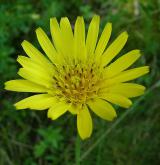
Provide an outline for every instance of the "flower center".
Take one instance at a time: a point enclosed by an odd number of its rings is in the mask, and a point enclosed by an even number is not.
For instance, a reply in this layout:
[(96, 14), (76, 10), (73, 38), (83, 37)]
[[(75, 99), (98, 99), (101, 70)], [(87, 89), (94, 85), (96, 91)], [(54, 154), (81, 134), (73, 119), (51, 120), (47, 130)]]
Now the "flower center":
[(58, 90), (58, 94), (57, 95), (61, 98), (63, 98), (68, 102), (75, 104), (75, 105), (79, 104), (83, 104), (87, 101), (86, 100), (93, 98), (96, 95), (99, 88), (98, 89), (98, 84), (101, 79), (101, 75), (99, 71), (99, 68), (93, 65), (89, 66), (85, 65), (81, 65), (77, 64), (79, 65), (69, 66), (63, 66), (58, 72), (57, 77), (54, 77), (55, 81), (54, 87)]
[(72, 84), (79, 84), (81, 82), (81, 78), (79, 76), (75, 75), (71, 77), (70, 80)]

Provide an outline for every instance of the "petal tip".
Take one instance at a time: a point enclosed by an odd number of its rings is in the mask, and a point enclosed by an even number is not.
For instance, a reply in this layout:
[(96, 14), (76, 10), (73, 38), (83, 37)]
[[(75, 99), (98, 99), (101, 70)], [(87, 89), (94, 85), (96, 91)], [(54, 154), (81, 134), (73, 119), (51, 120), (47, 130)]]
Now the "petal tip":
[(94, 13), (93, 18), (100, 18), (100, 15), (96, 14), (95, 15)]
[(21, 43), (22, 47), (26, 42), (26, 40), (23, 40)]
[(82, 140), (86, 140), (90, 138), (91, 136), (91, 134), (87, 136), (81, 135), (79, 133), (79, 135)]
[(54, 25), (54, 22), (57, 22), (57, 18), (56, 17), (52, 17), (51, 19), (50, 17), (50, 24), (51, 26), (53, 22)]
[(43, 31), (41, 27), (39, 27), (35, 30), (36, 34), (43, 32), (41, 31)]
[(109, 22), (105, 25), (105, 27), (109, 32), (110, 30), (110, 34), (112, 30), (112, 24), (113, 23)]
[(148, 66), (146, 66), (146, 68), (147, 74), (150, 70), (150, 67)]
[(128, 101), (128, 106), (127, 104), (125, 108), (130, 108), (132, 104), (133, 104), (131, 100)]
[(127, 31), (123, 31), (125, 32), (122, 32), (123, 37), (128, 38), (128, 36), (129, 36)]
[(14, 106), (16, 110), (18, 110), (25, 109), (19, 105), (16, 103), (15, 102)]
[(111, 27), (112, 27), (112, 22), (109, 22), (105, 25)]
[(5, 90), (9, 90), (8, 86), (8, 82), (10, 81), (8, 81), (4, 83), (4, 88)]

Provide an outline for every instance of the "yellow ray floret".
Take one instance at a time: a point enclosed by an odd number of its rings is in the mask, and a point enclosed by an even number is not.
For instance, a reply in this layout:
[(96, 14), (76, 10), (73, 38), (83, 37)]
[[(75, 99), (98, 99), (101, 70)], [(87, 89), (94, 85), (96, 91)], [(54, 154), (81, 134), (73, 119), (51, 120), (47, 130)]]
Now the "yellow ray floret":
[(87, 35), (86, 42), (87, 55), (90, 57), (93, 55), (97, 41), (98, 38), (99, 28), (100, 17), (97, 15), (95, 15), (92, 20), (89, 26)]
[(78, 17), (75, 24), (74, 31), (74, 42), (75, 46), (74, 48), (75, 50), (74, 57), (76, 61), (79, 60), (85, 60), (87, 56), (86, 52), (85, 39), (85, 26), (83, 17)]
[(77, 115), (77, 127), (79, 134), (80, 135), (82, 139), (89, 138), (91, 136), (92, 130), (92, 119), (89, 112), (88, 108), (85, 106), (80, 110), (82, 111), (78, 114)]
[(128, 38), (128, 36), (127, 32), (124, 32), (120, 34), (106, 50), (102, 56), (102, 65), (104, 66), (108, 64), (122, 49), (126, 43)]
[(141, 95), (144, 94), (145, 88), (144, 86), (138, 84), (132, 83), (121, 83), (108, 87), (100, 89), (99, 92), (101, 94), (113, 93), (122, 95), (128, 98), (136, 97)]
[(74, 52), (73, 39), (74, 39), (73, 36), (72, 28), (70, 23), (67, 17), (63, 17), (65, 18), (61, 18), (60, 23), (60, 27), (62, 38), (62, 43), (66, 43), (64, 44), (63, 45), (63, 49), (65, 53), (65, 55), (67, 58), (71, 58), (69, 57), (72, 56)]
[(27, 80), (21, 79), (17, 80), (11, 80), (5, 83), (5, 89), (7, 90), (21, 92), (32, 92), (39, 93), (43, 93), (47, 92), (47, 88), (46, 88), (43, 86), (39, 85)]
[(114, 76), (118, 74), (126, 69), (134, 63), (140, 56), (141, 55), (139, 50), (133, 50), (131, 51), (119, 58), (114, 62), (107, 67), (106, 66), (105, 73), (108, 78), (109, 76), (109, 78)]
[(102, 33), (97, 45), (95, 52), (95, 58), (97, 58), (101, 57), (101, 56), (105, 49), (107, 45), (111, 35), (112, 28), (112, 24), (111, 23), (107, 23)]
[(36, 94), (38, 95), (34, 95), (22, 100), (15, 104), (15, 107), (18, 109), (25, 109), (30, 108), (28, 109), (42, 110), (46, 109), (54, 105), (57, 100), (55, 99), (57, 98), (50, 96), (52, 95), (44, 94)]
[(100, 117), (106, 120), (112, 121), (116, 116), (117, 116), (115, 111), (114, 109), (109, 103), (102, 99), (96, 98), (98, 99), (92, 100), (87, 103), (94, 113), (98, 115)]
[(129, 108), (132, 104), (131, 100), (130, 100), (127, 98), (119, 94), (109, 93), (102, 93), (104, 94), (99, 94), (100, 98), (104, 99), (112, 103), (120, 106), (125, 108)]
[(145, 87), (139, 84), (134, 83), (130, 81), (149, 73), (149, 67), (145, 66), (129, 69), (141, 56), (140, 51), (136, 49), (128, 52), (114, 61), (115, 58), (126, 44), (128, 37), (128, 32), (122, 32), (108, 47), (108, 43), (111, 36), (112, 28), (112, 24), (107, 22), (100, 36), (99, 33), (100, 17), (96, 14), (90, 22), (87, 33), (83, 17), (78, 16), (73, 29), (68, 17), (62, 17), (59, 24), (56, 18), (50, 18), (50, 28), (52, 40), (50, 40), (46, 33), (40, 27), (36, 31), (36, 35), (43, 52), (41, 52), (29, 42), (25, 40), (21, 44), (27, 56), (19, 55), (17, 60), (21, 67), (18, 72), (19, 76), (23, 79), (12, 80), (5, 82), (5, 89), (7, 90), (21, 92), (29, 92), (36, 93), (20, 101), (15, 104), (16, 109), (25, 109), (44, 110), (48, 109), (48, 118), (54, 120), (65, 114), (67, 112), (77, 116), (77, 129), (80, 136), (83, 139), (89, 138), (92, 133), (93, 125), (90, 111), (92, 111), (98, 116), (103, 119), (110, 121), (114, 120), (117, 116), (116, 111), (112, 105), (113, 104), (126, 108), (130, 107), (132, 104), (131, 98), (142, 95), (145, 91)]
[(24, 40), (21, 45), (22, 45), (23, 48), (26, 53), (31, 59), (32, 60), (36, 63), (40, 64), (43, 68), (47, 68), (49, 71), (50, 72), (54, 71), (53, 70), (53, 64), (46, 58), (45, 57), (43, 54), (30, 43), (28, 41)]
[(50, 21), (50, 28), (52, 39), (52, 40), (54, 43), (54, 45), (58, 53), (62, 54), (63, 50), (62, 35), (60, 31), (60, 29), (59, 24), (56, 18), (51, 18)]
[(36, 30), (37, 38), (42, 48), (50, 60), (54, 63), (56, 62), (56, 56), (57, 54), (53, 45), (45, 33), (41, 28), (39, 28)]
[(70, 105), (65, 103), (66, 102), (60, 102), (58, 103), (57, 103), (52, 107), (48, 110), (48, 117), (52, 119), (53, 120), (57, 119), (59, 117), (65, 113), (66, 111), (67, 113), (68, 108), (69, 110)]

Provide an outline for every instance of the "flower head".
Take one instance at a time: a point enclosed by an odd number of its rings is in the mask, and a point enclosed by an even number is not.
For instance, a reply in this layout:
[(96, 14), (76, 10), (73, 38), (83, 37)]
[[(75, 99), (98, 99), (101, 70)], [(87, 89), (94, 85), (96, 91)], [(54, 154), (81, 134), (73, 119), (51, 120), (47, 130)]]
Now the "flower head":
[(83, 17), (78, 17), (75, 24), (73, 33), (69, 20), (65, 17), (60, 19), (60, 25), (55, 18), (51, 18), (50, 23), (52, 42), (47, 36), (45, 32), (40, 28), (35, 31), (40, 45), (44, 52), (45, 56), (28, 41), (23, 41), (22, 46), (28, 57), (20, 55), (17, 60), (22, 66), (17, 73), (22, 77), (22, 79), (12, 80), (5, 83), (5, 89), (20, 92), (28, 92), (39, 93), (24, 99), (15, 104), (17, 109), (28, 109), (43, 110), (48, 109), (48, 117), (54, 120), (56, 119), (68, 111), (77, 116), (77, 126), (79, 134), (82, 139), (90, 137), (92, 130), (92, 119), (89, 111), (91, 110), (100, 117), (106, 120), (112, 121), (116, 116), (116, 112), (111, 104), (115, 104), (125, 108), (128, 108), (132, 103), (130, 98), (144, 94), (145, 87), (135, 83), (130, 83), (129, 81), (137, 78), (149, 72), (148, 66), (145, 66), (132, 69), (127, 69), (141, 56), (139, 50), (132, 50), (114, 61), (113, 60), (125, 45), (127, 41), (128, 36), (127, 32), (122, 32), (108, 47), (107, 45), (111, 35), (112, 27), (112, 23), (107, 23), (103, 31), (98, 40), (100, 18), (96, 14), (91, 21), (89, 26), (87, 35), (85, 35), (85, 26)]

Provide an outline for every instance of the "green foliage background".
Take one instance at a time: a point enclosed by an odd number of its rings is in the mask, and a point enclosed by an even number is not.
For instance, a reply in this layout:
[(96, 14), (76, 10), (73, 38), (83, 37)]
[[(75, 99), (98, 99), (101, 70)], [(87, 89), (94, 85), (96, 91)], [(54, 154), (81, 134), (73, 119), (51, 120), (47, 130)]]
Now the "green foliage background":
[[(0, 3), (0, 165), (71, 165), (75, 164), (90, 165), (160, 165), (160, 69), (160, 0), (67, 0), (1, 0)], [(147, 86), (147, 92), (143, 97), (134, 99), (135, 103), (132, 109), (126, 110), (117, 108), (118, 117), (115, 122), (111, 123), (103, 121), (93, 114), (94, 120), (94, 129), (92, 137), (88, 140), (80, 142), (76, 138), (76, 118), (69, 114), (65, 115), (56, 121), (52, 121), (46, 118), (46, 111), (41, 112), (25, 110), (16, 111), (12, 104), (28, 95), (26, 94), (10, 92), (4, 90), (4, 82), (8, 80), (17, 78), (18, 63), (16, 61), (17, 55), (24, 54), (20, 45), (23, 40), (26, 39), (38, 45), (36, 40), (35, 29), (40, 26), (50, 35), (49, 30), (49, 18), (55, 16), (59, 19), (64, 16), (68, 16), (73, 25), (77, 15), (84, 15), (87, 25), (95, 12), (101, 16), (101, 31), (107, 21), (113, 22), (113, 28), (112, 41), (122, 30), (127, 30), (130, 35), (127, 45), (124, 49), (125, 52), (132, 49), (138, 48), (142, 50), (143, 56), (135, 65), (149, 65), (151, 69), (150, 73), (137, 81)]]

